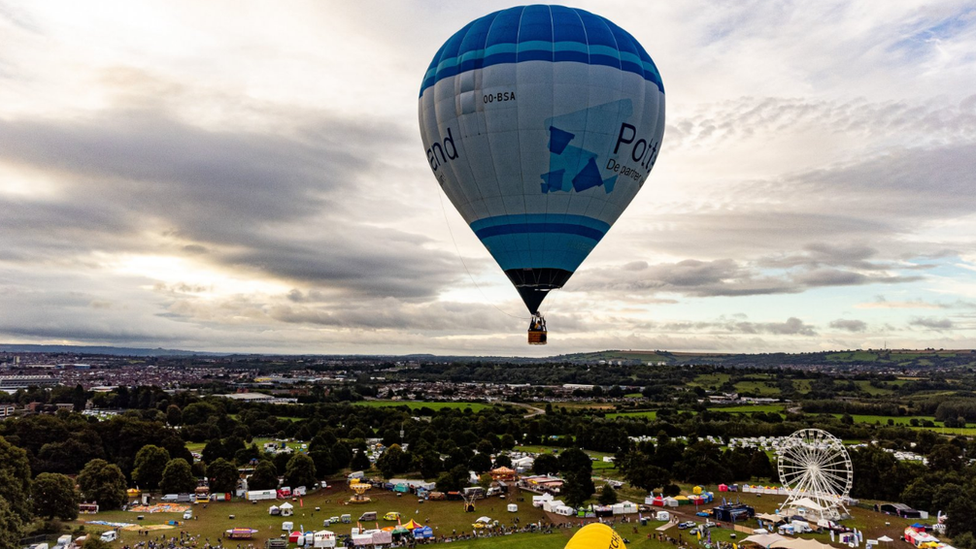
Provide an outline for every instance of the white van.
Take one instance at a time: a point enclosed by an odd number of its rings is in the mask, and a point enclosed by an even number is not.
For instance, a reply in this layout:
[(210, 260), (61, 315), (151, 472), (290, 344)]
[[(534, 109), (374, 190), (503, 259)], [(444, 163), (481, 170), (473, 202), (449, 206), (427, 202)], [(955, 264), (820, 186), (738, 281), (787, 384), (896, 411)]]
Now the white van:
[(100, 537), (101, 541), (106, 542), (112, 542), (118, 539), (118, 534), (115, 530), (110, 530), (102, 533)]

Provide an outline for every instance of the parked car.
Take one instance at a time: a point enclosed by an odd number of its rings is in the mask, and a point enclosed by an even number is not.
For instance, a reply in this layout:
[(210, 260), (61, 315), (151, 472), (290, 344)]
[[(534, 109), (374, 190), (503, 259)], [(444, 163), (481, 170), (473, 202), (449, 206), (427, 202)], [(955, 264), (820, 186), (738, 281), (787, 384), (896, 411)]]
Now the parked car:
[(693, 528), (698, 524), (693, 521), (686, 521), (678, 524), (678, 528), (682, 530), (686, 529)]
[(193, 515), (192, 510), (188, 510), (184, 512), (183, 516), (183, 520), (189, 520), (193, 518)]

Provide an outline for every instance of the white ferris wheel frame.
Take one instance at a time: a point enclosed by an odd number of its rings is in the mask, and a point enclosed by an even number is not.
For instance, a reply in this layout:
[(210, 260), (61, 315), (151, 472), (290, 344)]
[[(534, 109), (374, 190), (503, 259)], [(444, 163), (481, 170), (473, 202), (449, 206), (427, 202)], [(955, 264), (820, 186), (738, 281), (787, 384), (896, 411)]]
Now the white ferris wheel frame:
[[(781, 505), (781, 509), (805, 507), (808, 514), (820, 519), (838, 519), (847, 512), (844, 502), (848, 498), (853, 480), (853, 468), (849, 454), (841, 440), (821, 429), (810, 428), (794, 432), (777, 450), (777, 465), (780, 481), (789, 493), (787, 500)], [(809, 501), (813, 502), (820, 510), (808, 505)]]

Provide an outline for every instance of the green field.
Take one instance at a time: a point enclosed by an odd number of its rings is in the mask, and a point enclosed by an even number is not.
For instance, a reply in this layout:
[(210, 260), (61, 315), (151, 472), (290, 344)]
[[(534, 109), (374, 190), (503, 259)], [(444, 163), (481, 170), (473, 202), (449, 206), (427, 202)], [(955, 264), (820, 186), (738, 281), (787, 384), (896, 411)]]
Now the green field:
[(784, 413), (784, 406), (777, 404), (759, 404), (755, 405), (747, 405), (723, 407), (713, 407), (709, 408), (709, 411), (717, 412), (738, 413), (750, 413), (761, 412), (768, 413), (773, 412), (780, 413)]
[(697, 376), (693, 381), (688, 383), (689, 386), (699, 386), (705, 388), (712, 388), (716, 389), (731, 380), (731, 375), (724, 373), (711, 373), (709, 374), (702, 374)]
[(406, 407), (412, 410), (418, 410), (424, 408), (428, 408), (435, 411), (439, 411), (445, 409), (470, 409), (474, 412), (478, 412), (490, 407), (488, 404), (473, 402), (444, 402), (422, 401), (401, 401), (379, 400), (372, 400), (368, 401), (358, 401), (354, 405), (376, 407)]
[(740, 381), (735, 384), (736, 391), (740, 393), (747, 393), (762, 396), (778, 396), (781, 392), (778, 386), (765, 381)]
[[(192, 452), (201, 452), (206, 445), (207, 444), (202, 442), (198, 443), (192, 442), (186, 442), (186, 448)], [(263, 444), (271, 442), (275, 439), (267, 437), (254, 437), (251, 442), (257, 445), (259, 449), (263, 449)], [(299, 450), (303, 441), (289, 441), (285, 444), (295, 450)]]
[(651, 411), (625, 412), (613, 413), (609, 413), (604, 416), (608, 419), (627, 418), (641, 418), (649, 420), (653, 420), (657, 418), (657, 413), (656, 409)]
[[(422, 523), (428, 518), (437, 535), (449, 535), (453, 532), (471, 532), (474, 519), (484, 514), (504, 524), (510, 524), (516, 515), (523, 524), (546, 518), (542, 511), (531, 506), (531, 493), (523, 495), (530, 503), (518, 501), (519, 513), (507, 513), (505, 505), (510, 502), (498, 497), (477, 501), (475, 513), (464, 513), (461, 501), (442, 501), (418, 503), (417, 498), (408, 496), (398, 497), (393, 492), (373, 489), (367, 494), (373, 501), (365, 504), (345, 505), (352, 493), (342, 481), (336, 481), (335, 487), (310, 494), (302, 499), (303, 506), (295, 500), (295, 516), (283, 518), (268, 515), (268, 507), (276, 501), (214, 503), (192, 506), (196, 519), (183, 522), (181, 513), (144, 514), (144, 520), (139, 521), (135, 512), (114, 511), (82, 516), (72, 526), (91, 520), (138, 524), (142, 526), (161, 525), (173, 520), (181, 522), (174, 528), (156, 531), (155, 535), (178, 536), (181, 529), (200, 536), (199, 547), (207, 537), (213, 542), (227, 529), (235, 527), (247, 527), (259, 529), (253, 541), (242, 542), (242, 546), (250, 542), (261, 548), (265, 539), (280, 536), (282, 521), (293, 521), (295, 529), (315, 530), (323, 529), (323, 519), (348, 513), (354, 515), (352, 524), (337, 524), (327, 528), (341, 535), (349, 534), (360, 514), (367, 511), (378, 512), (380, 527), (389, 526), (396, 523), (382, 521), (382, 515), (389, 511), (399, 511), (405, 522), (412, 519)], [(113, 547), (130, 546), (148, 538), (133, 531), (123, 531), (118, 542), (112, 543)], [(88, 525), (85, 529), (95, 532), (107, 530), (106, 526)], [(375, 527), (375, 522), (363, 523), (363, 527)], [(317, 505), (321, 511), (314, 510)]]

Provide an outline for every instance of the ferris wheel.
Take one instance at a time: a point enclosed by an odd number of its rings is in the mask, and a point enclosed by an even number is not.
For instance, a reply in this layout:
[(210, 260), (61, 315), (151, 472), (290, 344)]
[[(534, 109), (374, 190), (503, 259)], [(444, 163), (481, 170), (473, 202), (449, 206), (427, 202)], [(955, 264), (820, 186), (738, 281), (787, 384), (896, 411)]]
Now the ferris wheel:
[(853, 469), (850, 457), (841, 440), (821, 429), (804, 429), (794, 433), (777, 449), (778, 455), (777, 463), (780, 481), (789, 492), (789, 496), (781, 508), (803, 509), (804, 513), (820, 519), (837, 519), (847, 512), (844, 502), (848, 496), (853, 482)]

